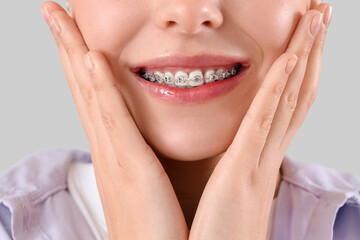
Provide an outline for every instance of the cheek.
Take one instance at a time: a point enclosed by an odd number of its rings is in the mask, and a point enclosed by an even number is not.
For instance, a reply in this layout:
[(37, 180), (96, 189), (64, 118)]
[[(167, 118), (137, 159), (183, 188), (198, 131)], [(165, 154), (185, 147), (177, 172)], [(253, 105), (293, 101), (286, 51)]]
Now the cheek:
[[(75, 19), (86, 43), (89, 49), (104, 52), (109, 58), (117, 59), (121, 51), (124, 47), (135, 35), (146, 20), (139, 16), (146, 16), (140, 12), (137, 1), (118, 1), (104, 0), (100, 1), (96, 0), (76, 0), (74, 5)], [(134, 9), (136, 9), (136, 13), (134, 13)], [(141, 9), (147, 9), (145, 7)]]
[(275, 0), (273, 1), (261, 0), (255, 1), (242, 1), (247, 3), (239, 5), (242, 16), (241, 20), (246, 22), (245, 28), (249, 34), (257, 43), (263, 52), (264, 61), (274, 62), (272, 61), (284, 52), (294, 31), (298, 21), (307, 9), (308, 2), (303, 0)]

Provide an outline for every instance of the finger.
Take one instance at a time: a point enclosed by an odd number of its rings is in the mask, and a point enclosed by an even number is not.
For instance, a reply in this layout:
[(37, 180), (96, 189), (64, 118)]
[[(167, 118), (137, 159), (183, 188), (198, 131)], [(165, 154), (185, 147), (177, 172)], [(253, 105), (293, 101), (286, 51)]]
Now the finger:
[[(66, 77), (76, 108), (86, 135), (90, 145), (90, 147), (93, 151), (97, 151), (98, 145), (97, 138), (94, 127), (94, 123), (99, 122), (91, 119), (95, 116), (91, 116), (88, 109), (97, 105), (95, 103), (91, 105), (89, 100), (86, 104), (84, 99), (79, 87), (76, 82), (69, 60), (64, 48), (61, 45), (59, 48), (59, 52), (62, 64)], [(92, 112), (97, 112), (97, 110), (93, 108)]]
[[(143, 144), (130, 145), (135, 142), (128, 140), (135, 134), (129, 130), (135, 129), (133, 128), (127, 128), (126, 124), (117, 129), (123, 130), (123, 128), (129, 131), (125, 135), (121, 135), (123, 142), (112, 138), (113, 132), (108, 130), (111, 125), (110, 114), (116, 113), (122, 109), (127, 109), (123, 102), (124, 108), (117, 106), (114, 108), (108, 108), (110, 105), (102, 109), (103, 105), (98, 104), (97, 96), (98, 84), (91, 80), (94, 76), (93, 71), (89, 72), (85, 64), (90, 62), (88, 58), (84, 59), (88, 52), (88, 49), (75, 23), (63, 10), (50, 12), (50, 19), (54, 29), (58, 30), (56, 33), (68, 56), (80, 92), (83, 100), (86, 106), (94, 127), (97, 138), (98, 146), (102, 151), (103, 160), (113, 161), (113, 156), (103, 156), (106, 154), (118, 153), (116, 157), (123, 160), (127, 163), (137, 162), (139, 161), (125, 161), (126, 158), (130, 159), (154, 159), (154, 157), (150, 158), (146, 158), (139, 149), (143, 146), (148, 146), (142, 138)], [(102, 67), (107, 70), (97, 72), (96, 78), (99, 83), (114, 82), (114, 80), (107, 62), (104, 59)], [(115, 102), (120, 93), (112, 94), (108, 94), (100, 95), (109, 103)], [(116, 122), (123, 120), (116, 118)], [(133, 154), (134, 153), (139, 153), (139, 155)], [(148, 150), (144, 152), (152, 152)], [(103, 113), (108, 110), (111, 111)], [(116, 147), (111, 147), (115, 145), (116, 143)], [(112, 162), (108, 164), (111, 166)], [(131, 118), (130, 114), (127, 115)], [(138, 131), (136, 127), (135, 130)]]
[(310, 108), (314, 102), (316, 97), (318, 87), (320, 78), (324, 45), (328, 27), (330, 23), (332, 15), (332, 6), (326, 4), (322, 4), (316, 7), (319, 11), (324, 13), (324, 25), (321, 30), (314, 42), (312, 49), (310, 53), (307, 67), (304, 80), (300, 90), (298, 103), (294, 113), (281, 145), (281, 148), (284, 149), (288, 147), (291, 141), (294, 137), (296, 133), (303, 123), (307, 115)]
[[(250, 163), (258, 165), (257, 159), (258, 160), (262, 151), (265, 142), (272, 123), (274, 114), (281, 96), (285, 87), (289, 75), (293, 70), (297, 61), (296, 55), (292, 53), (286, 52), (275, 61), (267, 74), (261, 87), (257, 93), (248, 111), (245, 116), (233, 141), (229, 148), (225, 154), (235, 163), (228, 163), (231, 164), (241, 164), (243, 163), (247, 165)], [(239, 169), (232, 166), (232, 169)]]
[(87, 105), (91, 104), (92, 97), (90, 89), (91, 85), (88, 80), (89, 79), (89, 75), (86, 69), (83, 59), (86, 53), (89, 51), (74, 20), (59, 6), (55, 3), (51, 2), (52, 6), (47, 8), (49, 12), (49, 23), (52, 28), (52, 30), (54, 37), (57, 41), (58, 46), (64, 49), (66, 54), (74, 76), (75, 81), (70, 82), (73, 86), (75, 82), (78, 86), (83, 97), (85, 104)]
[[(267, 140), (260, 158), (260, 164), (266, 168), (273, 167), (280, 167), (282, 158), (279, 149), (289, 125), (291, 119), (297, 105), (298, 97), (301, 85), (302, 85), (310, 51), (313, 45), (314, 40), (318, 33), (323, 22), (321, 13), (315, 10), (311, 10), (303, 16), (299, 23), (297, 28), (290, 42), (288, 50), (290, 50), (299, 53), (299, 62), (290, 76), (286, 87), (282, 96), (275, 114), (274, 121)], [(278, 159), (278, 161), (274, 163), (274, 158)]]
[(86, 57), (86, 61), (88, 64), (88, 68), (91, 75), (91, 79), (101, 114), (102, 122), (109, 136), (114, 151), (118, 157), (118, 162), (122, 169), (131, 169), (136, 171), (142, 169), (147, 169), (148, 166), (153, 163), (160, 164), (151, 148), (146, 143), (133, 120), (117, 87), (115, 79), (105, 57), (101, 54), (97, 52), (89, 52)]
[[(60, 40), (58, 45), (62, 47), (62, 55), (65, 50), (74, 77), (69, 79), (75, 79), (78, 87), (74, 86), (73, 91), (82, 96), (82, 101), (86, 108), (93, 126), (97, 141), (97, 147), (102, 150), (102, 161), (110, 161), (109, 166), (113, 166), (112, 160), (115, 156), (110, 156), (113, 152), (117, 153), (116, 158), (122, 160), (121, 166), (128, 166), (129, 170), (144, 169), (152, 163), (158, 163), (157, 170), (162, 169), (160, 164), (152, 150), (145, 142), (132, 119), (118, 91), (115, 91), (115, 87), (110, 85), (106, 85), (106, 83), (115, 83), (109, 67), (105, 59), (102, 59), (102, 71), (97, 71), (96, 78), (96, 82), (90, 80), (94, 76), (94, 72), (89, 72), (85, 65), (84, 57), (88, 53), (88, 49), (74, 21), (61, 9), (49, 13), (49, 21), (55, 35)], [(111, 129), (113, 118), (115, 123), (121, 123), (112, 131)], [(107, 87), (98, 93), (100, 89), (99, 86), (103, 81)], [(116, 104), (116, 98), (120, 98), (118, 106)], [(162, 172), (156, 171), (152, 172), (156, 174), (162, 174)], [(99, 95), (100, 100), (100, 104), (98, 104), (97, 95)], [(143, 164), (145, 160), (147, 164)], [(109, 154), (109, 156), (104, 155)]]
[[(61, 61), (62, 67), (64, 71), (68, 85), (70, 89), (73, 98), (81, 121), (83, 126), (88, 140), (89, 140), (90, 146), (95, 146), (97, 145), (96, 141), (96, 137), (90, 119), (88, 112), (81, 95), (77, 84), (73, 72), (68, 56), (60, 40), (58, 35), (53, 28), (49, 27), (57, 45)], [(47, 2), (41, 5), (41, 10), (45, 20), (51, 27), (50, 22), (49, 13), (58, 10), (63, 9), (55, 3), (51, 2)]]
[[(67, 13), (64, 9), (60, 7), (55, 7), (47, 10), (51, 10), (49, 13), (50, 25), (52, 26), (60, 40), (69, 57), (70, 61), (77, 60), (78, 65), (84, 63), (80, 59), (88, 52), (88, 48), (85, 43), (81, 34), (74, 20)], [(58, 5), (55, 2), (54, 4)]]
[(51, 26), (49, 12), (54, 12), (56, 9), (60, 11), (61, 7), (54, 3), (50, 2), (45, 2), (47, 3), (42, 4), (41, 9), (44, 18), (47, 23), (50, 27), (50, 30), (52, 34), (57, 45), (60, 57), (62, 66), (71, 91), (77, 85), (74, 74), (73, 75), (71, 64), (70, 66), (69, 59), (61, 42), (59, 37), (55, 31)]

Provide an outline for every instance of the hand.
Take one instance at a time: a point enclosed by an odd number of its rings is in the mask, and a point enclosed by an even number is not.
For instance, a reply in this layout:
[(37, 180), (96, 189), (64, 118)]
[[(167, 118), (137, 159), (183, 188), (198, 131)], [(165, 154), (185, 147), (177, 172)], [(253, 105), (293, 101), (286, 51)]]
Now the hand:
[(261, 240), (265, 239), (270, 211), (280, 167), (284, 156), (291, 141), (302, 124), (310, 107), (315, 99), (320, 75), (323, 46), (327, 28), (331, 17), (331, 10), (327, 4), (320, 4), (305, 14), (300, 21), (286, 52), (275, 61), (265, 77), (263, 84), (254, 99), (232, 143), (215, 168), (205, 188), (198, 206), (190, 233), (190, 239), (201, 240), (215, 240), (232, 239)]
[(106, 58), (99, 52), (89, 51), (75, 22), (59, 5), (53, 2), (47, 2), (42, 5), (42, 10), (45, 20), (49, 25), (58, 47), (64, 71), (83, 126), (89, 141), (97, 185), (100, 195), (110, 239), (126, 239), (183, 240), (188, 238), (188, 229), (180, 206), (170, 181), (160, 162), (152, 150), (146, 143), (137, 128), (129, 112), (119, 91)]

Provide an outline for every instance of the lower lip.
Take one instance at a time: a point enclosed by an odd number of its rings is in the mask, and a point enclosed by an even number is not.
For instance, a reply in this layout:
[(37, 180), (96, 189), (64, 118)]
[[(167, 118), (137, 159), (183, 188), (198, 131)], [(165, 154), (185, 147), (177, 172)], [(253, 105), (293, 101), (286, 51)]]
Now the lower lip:
[(153, 96), (163, 101), (174, 104), (199, 104), (229, 92), (244, 79), (247, 74), (249, 67), (247, 67), (235, 76), (224, 80), (201, 85), (201, 86), (189, 89), (185, 89), (173, 87), (168, 86), (150, 82), (144, 79), (134, 72), (136, 79), (140, 86)]

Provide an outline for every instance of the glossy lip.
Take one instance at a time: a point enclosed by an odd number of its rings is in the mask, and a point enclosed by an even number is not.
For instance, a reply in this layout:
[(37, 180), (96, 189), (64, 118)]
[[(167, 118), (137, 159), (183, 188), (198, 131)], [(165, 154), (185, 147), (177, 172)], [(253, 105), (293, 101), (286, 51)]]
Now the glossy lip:
[[(227, 93), (230, 91), (243, 80), (249, 71), (250, 66), (247, 60), (243, 59), (236, 59), (229, 57), (210, 55), (206, 55), (204, 54), (191, 57), (179, 56), (162, 57), (135, 65), (130, 68), (133, 73), (137, 83), (146, 91), (156, 98), (169, 103), (176, 104), (198, 104)], [(235, 76), (224, 80), (206, 84), (194, 88), (188, 89), (177, 88), (150, 82), (144, 79), (138, 75), (138, 71), (142, 68), (151, 69), (171, 67), (172, 68), (192, 68), (217, 67), (234, 64), (236, 64), (239, 63), (243, 66), (240, 72)]]
[(199, 55), (193, 56), (190, 57), (186, 56), (170, 56), (160, 57), (153, 59), (137, 64), (130, 66), (131, 72), (138, 72), (142, 68), (152, 69), (159, 68), (172, 67), (177, 68), (175, 67), (182, 68), (195, 68), (212, 67), (216, 67), (235, 64), (238, 63), (242, 64), (245, 68), (249, 66), (247, 59), (243, 58), (238, 58), (222, 56), (203, 54)]

